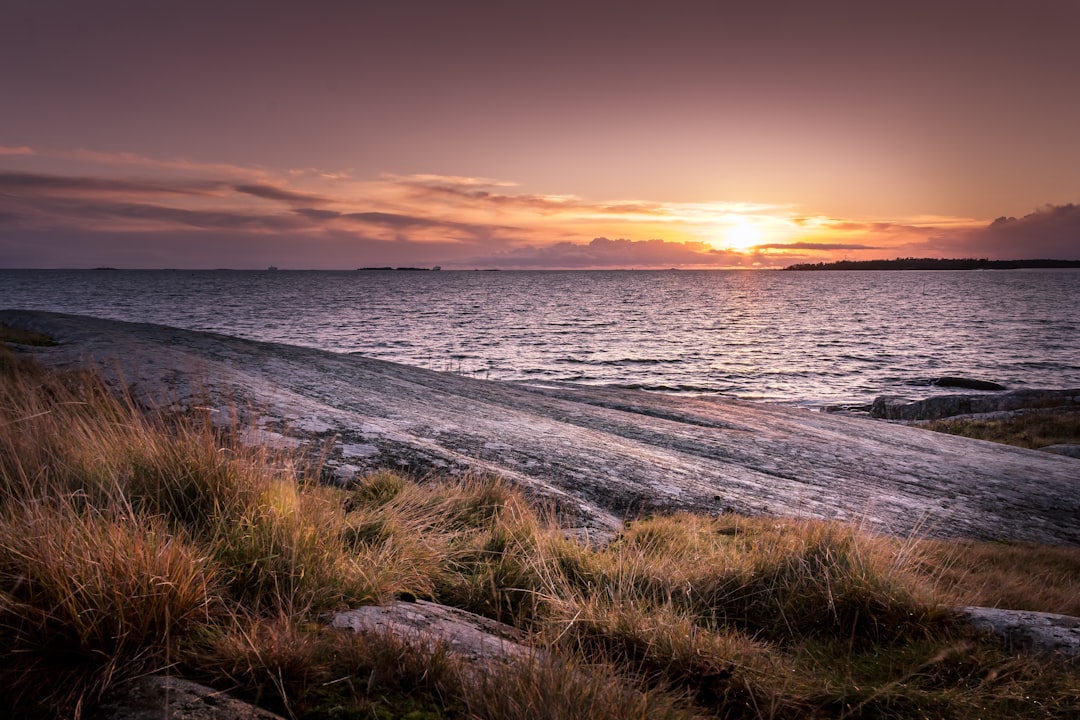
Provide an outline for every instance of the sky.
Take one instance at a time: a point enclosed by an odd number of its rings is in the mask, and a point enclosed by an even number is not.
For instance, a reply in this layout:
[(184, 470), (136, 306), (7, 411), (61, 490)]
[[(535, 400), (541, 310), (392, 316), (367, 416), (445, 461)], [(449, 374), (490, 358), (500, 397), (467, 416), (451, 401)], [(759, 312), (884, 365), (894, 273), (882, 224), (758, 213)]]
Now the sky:
[(902, 257), (1080, 258), (1080, 0), (972, 2), (954, 0), (762, 2), (565, 2), (184, 0), (5, 0), (0, 33), (0, 267), (266, 268), (344, 269), (385, 265), (456, 268), (768, 268), (803, 262)]

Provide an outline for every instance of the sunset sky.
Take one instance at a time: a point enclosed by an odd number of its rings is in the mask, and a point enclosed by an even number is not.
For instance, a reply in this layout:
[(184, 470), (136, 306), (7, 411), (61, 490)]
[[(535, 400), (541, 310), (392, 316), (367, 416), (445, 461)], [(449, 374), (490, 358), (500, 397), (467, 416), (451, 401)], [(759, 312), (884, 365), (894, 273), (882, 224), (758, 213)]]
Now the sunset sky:
[(0, 267), (347, 268), (388, 265), (508, 268), (778, 267), (796, 262), (902, 257), (1080, 258), (1080, 1), (898, 2), (654, 2), (242, 1), (6, 0), (0, 24)]

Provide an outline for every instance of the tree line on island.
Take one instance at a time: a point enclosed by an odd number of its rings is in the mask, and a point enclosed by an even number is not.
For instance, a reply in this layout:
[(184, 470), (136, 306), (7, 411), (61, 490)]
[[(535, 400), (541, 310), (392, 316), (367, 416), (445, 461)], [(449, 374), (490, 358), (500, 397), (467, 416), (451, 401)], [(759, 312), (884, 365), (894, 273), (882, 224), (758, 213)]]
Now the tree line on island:
[(1025, 260), (992, 260), (985, 258), (946, 259), (936, 258), (908, 258), (868, 260), (844, 260), (832, 262), (806, 263), (794, 264), (783, 268), (787, 271), (850, 270), (965, 270), (988, 269), (1004, 270), (1028, 268), (1080, 268), (1080, 260), (1029, 259)]

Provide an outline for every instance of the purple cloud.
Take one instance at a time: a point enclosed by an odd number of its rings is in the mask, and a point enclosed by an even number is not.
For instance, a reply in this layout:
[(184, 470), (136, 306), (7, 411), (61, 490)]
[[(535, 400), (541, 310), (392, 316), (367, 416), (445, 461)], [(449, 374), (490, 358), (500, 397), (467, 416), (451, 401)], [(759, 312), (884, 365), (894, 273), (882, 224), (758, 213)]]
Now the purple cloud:
[(32, 173), (0, 172), (0, 190), (16, 193), (43, 194), (61, 193), (94, 194), (110, 193), (205, 195), (221, 188), (222, 184), (214, 181), (164, 183), (159, 181), (133, 180), (92, 177), (71, 177)]
[(1063, 205), (1047, 205), (1023, 217), (999, 217), (986, 227), (959, 234), (934, 238), (928, 243), (932, 247), (963, 254), (1000, 259), (1049, 259), (1080, 260), (1080, 205), (1070, 203)]
[(265, 199), (281, 201), (289, 203), (318, 204), (329, 202), (329, 200), (316, 195), (285, 190), (275, 186), (263, 184), (239, 184), (232, 187), (237, 192)]

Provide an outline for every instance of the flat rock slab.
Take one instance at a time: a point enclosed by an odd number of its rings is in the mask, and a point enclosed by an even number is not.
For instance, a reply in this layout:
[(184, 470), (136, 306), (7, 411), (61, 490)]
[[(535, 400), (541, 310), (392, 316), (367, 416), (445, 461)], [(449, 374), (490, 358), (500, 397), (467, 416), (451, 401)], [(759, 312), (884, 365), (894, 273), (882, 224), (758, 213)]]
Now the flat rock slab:
[(430, 651), (438, 644), (442, 644), (452, 653), (467, 661), (467, 667), (483, 670), (497, 664), (538, 659), (538, 651), (524, 644), (525, 635), (516, 628), (466, 611), (419, 600), (414, 602), (399, 601), (383, 606), (365, 606), (353, 610), (335, 613), (331, 621), (331, 627), (359, 632), (386, 633), (406, 641), (420, 644)]
[(1, 311), (0, 322), (49, 334), (59, 345), (24, 349), (53, 367), (99, 366), (148, 402), (179, 409), (214, 405), (220, 418), (239, 420), (257, 440), (332, 444), (330, 470), (342, 480), (369, 469), (388, 467), (414, 472), (495, 472), (574, 516), (587, 531), (604, 534), (619, 529), (624, 518), (650, 512), (679, 509), (715, 513), (727, 511), (856, 521), (873, 530), (899, 535), (1009, 539), (1080, 545), (1080, 460), (858, 417), (842, 416), (713, 396), (687, 397), (601, 387), (492, 382), (356, 356), (158, 326), (29, 311)]

